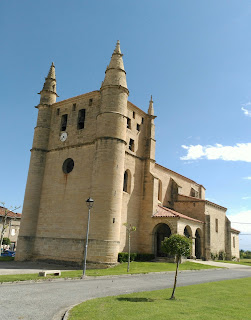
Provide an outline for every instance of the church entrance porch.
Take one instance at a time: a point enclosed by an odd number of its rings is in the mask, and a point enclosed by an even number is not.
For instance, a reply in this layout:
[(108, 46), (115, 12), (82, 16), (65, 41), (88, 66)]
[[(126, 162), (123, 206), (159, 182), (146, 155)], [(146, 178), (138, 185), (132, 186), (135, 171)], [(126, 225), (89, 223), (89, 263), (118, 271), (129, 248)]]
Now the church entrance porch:
[(166, 257), (166, 254), (162, 252), (161, 248), (161, 244), (164, 239), (171, 236), (171, 231), (170, 227), (166, 224), (165, 223), (161, 223), (156, 226), (155, 233), (155, 256), (158, 257)]

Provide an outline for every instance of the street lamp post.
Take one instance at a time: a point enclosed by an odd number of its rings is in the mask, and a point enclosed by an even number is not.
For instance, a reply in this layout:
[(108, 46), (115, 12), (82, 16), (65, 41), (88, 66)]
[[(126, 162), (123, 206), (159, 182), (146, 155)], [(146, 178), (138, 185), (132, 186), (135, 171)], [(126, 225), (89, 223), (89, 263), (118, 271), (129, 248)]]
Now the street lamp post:
[(82, 279), (84, 279), (86, 270), (86, 263), (87, 255), (88, 239), (89, 231), (90, 217), (90, 213), (92, 206), (93, 208), (94, 200), (92, 198), (88, 198), (86, 201), (86, 202), (88, 209), (88, 221), (87, 226), (86, 239), (85, 246), (84, 257), (83, 268), (83, 272)]

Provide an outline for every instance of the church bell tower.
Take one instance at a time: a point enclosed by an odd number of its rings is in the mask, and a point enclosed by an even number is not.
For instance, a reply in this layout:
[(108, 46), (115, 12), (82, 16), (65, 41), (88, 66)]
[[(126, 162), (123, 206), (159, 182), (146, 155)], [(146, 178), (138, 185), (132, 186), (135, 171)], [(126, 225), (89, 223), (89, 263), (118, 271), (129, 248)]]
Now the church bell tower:
[[(105, 78), (100, 89), (101, 95), (101, 100), (100, 111), (97, 117), (97, 131), (95, 145), (95, 150), (91, 195), (95, 201), (95, 205), (93, 209), (93, 214), (95, 217), (91, 223), (90, 234), (90, 249), (88, 255), (88, 260), (93, 261), (101, 260), (107, 263), (113, 263), (117, 261), (117, 255), (119, 251), (123, 186), (126, 138), (127, 118), (127, 104), (129, 92), (127, 86), (126, 77), (119, 40), (112, 55), (110, 63), (105, 72)], [(97, 253), (92, 256), (92, 251)], [(99, 246), (99, 250), (94, 250)]]

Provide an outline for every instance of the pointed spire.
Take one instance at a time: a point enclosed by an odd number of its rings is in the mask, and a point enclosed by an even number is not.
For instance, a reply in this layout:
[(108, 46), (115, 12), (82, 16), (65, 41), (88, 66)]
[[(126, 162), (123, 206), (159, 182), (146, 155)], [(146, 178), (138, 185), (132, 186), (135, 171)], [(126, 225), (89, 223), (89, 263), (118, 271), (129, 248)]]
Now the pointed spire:
[(121, 53), (119, 40), (118, 40), (109, 64), (105, 72), (105, 78), (101, 87), (102, 89), (107, 86), (120, 86), (128, 90), (127, 87), (126, 77), (126, 73), (124, 69), (123, 58), (123, 54)]
[(115, 47), (114, 53), (118, 53), (121, 54), (120, 46), (120, 42), (121, 41), (117, 40), (116, 49)]
[(56, 80), (55, 71), (55, 66), (53, 61), (52, 63), (46, 79), (52, 79)]
[(39, 93), (41, 96), (40, 100), (40, 104), (51, 104), (55, 102), (56, 102), (56, 97), (58, 97), (56, 90), (56, 83), (55, 66), (53, 62), (52, 62), (47, 76), (44, 83), (43, 88)]
[(56, 91), (56, 83), (55, 66), (53, 62), (52, 63), (47, 76), (45, 79), (45, 80), (42, 91), (40, 93), (43, 91), (48, 91), (57, 94)]
[(154, 116), (154, 112), (153, 105), (152, 94), (151, 96), (151, 100), (149, 102), (148, 114)]

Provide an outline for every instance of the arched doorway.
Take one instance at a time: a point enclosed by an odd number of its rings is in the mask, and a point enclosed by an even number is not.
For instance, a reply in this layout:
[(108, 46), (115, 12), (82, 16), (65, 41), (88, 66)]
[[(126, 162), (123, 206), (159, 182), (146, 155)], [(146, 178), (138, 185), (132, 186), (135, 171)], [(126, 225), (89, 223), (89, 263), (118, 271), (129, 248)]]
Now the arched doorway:
[(201, 257), (201, 231), (200, 229), (197, 229), (195, 235), (195, 255), (197, 259), (200, 259)]
[(164, 224), (159, 224), (156, 229), (155, 234), (155, 253), (157, 257), (161, 257), (166, 256), (161, 250), (161, 244), (165, 237), (170, 237), (171, 233), (171, 231), (170, 227), (166, 224), (162, 223)]
[[(187, 238), (192, 240), (192, 231), (191, 227), (187, 225), (184, 229), (184, 236), (187, 237)], [(192, 256), (192, 241), (191, 243), (191, 250), (189, 258), (193, 257)]]

